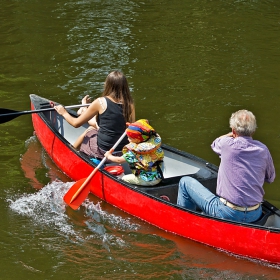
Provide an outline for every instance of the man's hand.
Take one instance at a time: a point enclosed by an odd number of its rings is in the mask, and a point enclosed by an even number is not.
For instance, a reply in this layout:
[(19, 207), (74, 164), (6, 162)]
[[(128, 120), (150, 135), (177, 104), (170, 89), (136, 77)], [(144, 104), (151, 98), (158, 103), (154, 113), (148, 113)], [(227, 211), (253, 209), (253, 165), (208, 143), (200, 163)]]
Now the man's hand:
[(234, 132), (230, 132), (226, 134), (219, 137), (219, 138), (226, 137), (233, 137), (233, 138), (237, 137), (235, 133)]

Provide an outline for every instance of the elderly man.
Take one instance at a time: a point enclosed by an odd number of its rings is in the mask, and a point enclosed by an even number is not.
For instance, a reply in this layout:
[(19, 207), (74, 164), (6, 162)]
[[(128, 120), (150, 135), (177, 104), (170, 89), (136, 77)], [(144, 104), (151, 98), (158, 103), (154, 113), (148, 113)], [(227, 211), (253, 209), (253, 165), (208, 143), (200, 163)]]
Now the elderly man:
[(261, 204), (264, 194), (263, 186), (264, 182), (272, 183), (275, 178), (275, 170), (270, 152), (264, 144), (251, 138), (256, 129), (256, 119), (252, 112), (245, 110), (241, 110), (231, 114), (230, 123), (231, 132), (216, 139), (211, 146), (214, 152), (218, 154), (221, 159), (218, 174), (216, 196), (212, 193), (196, 180), (190, 177), (184, 177), (180, 180), (178, 193), (177, 204), (189, 209), (194, 210), (198, 207), (205, 213), (216, 217), (243, 222), (253, 222), (259, 219), (262, 213), (262, 209)]

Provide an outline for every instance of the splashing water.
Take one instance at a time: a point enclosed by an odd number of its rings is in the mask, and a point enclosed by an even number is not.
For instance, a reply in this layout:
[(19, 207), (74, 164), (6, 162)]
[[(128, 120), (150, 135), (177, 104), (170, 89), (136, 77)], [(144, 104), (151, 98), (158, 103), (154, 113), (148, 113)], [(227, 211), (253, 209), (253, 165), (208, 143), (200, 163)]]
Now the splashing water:
[(6, 200), (10, 203), (10, 208), (14, 211), (21, 215), (30, 217), (38, 224), (47, 226), (52, 227), (56, 229), (69, 235), (76, 235), (71, 225), (66, 223), (68, 218), (65, 212), (65, 205), (63, 201), (63, 196), (66, 192), (74, 183), (64, 183), (57, 181), (55, 181), (49, 184), (39, 191), (33, 194), (25, 194), (18, 198), (10, 198)]
[[(124, 231), (128, 230), (137, 231), (140, 226), (131, 222), (129, 218), (123, 218), (113, 214), (109, 214), (101, 209), (101, 205), (100, 201), (95, 204), (88, 199), (87, 198), (78, 211), (72, 211), (75, 215), (75, 219), (78, 219), (76, 225), (73, 220), (67, 213), (67, 208), (63, 200), (65, 194), (74, 183), (70, 182), (65, 183), (60, 181), (54, 181), (33, 194), (21, 194), (20, 197), (12, 197), (7, 199), (11, 209), (15, 212), (21, 215), (30, 217), (37, 225), (50, 227), (74, 242), (82, 242), (89, 239), (98, 238), (102, 241), (104, 247), (110, 252), (110, 246), (125, 247), (125, 242), (118, 236), (117, 231)], [(87, 229), (86, 233), (77, 226), (77, 223)]]

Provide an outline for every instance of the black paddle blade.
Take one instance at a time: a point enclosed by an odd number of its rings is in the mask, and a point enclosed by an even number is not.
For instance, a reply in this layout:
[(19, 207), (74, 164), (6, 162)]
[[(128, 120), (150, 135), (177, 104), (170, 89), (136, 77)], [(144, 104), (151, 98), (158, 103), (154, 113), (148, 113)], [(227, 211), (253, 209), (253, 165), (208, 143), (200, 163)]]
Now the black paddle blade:
[[(0, 108), (0, 124), (3, 123), (7, 122), (17, 117), (22, 115), (36, 113), (48, 111), (54, 110), (54, 108), (52, 107), (48, 108), (46, 108), (37, 110), (21, 111), (17, 111), (9, 109), (4, 108)], [(75, 105), (73, 106), (77, 106), (79, 105)], [(66, 106), (65, 108), (67, 108)]]
[(17, 111), (9, 109), (4, 108), (0, 108), (0, 124), (3, 123), (7, 122), (21, 115), (21, 112), (19, 111)]

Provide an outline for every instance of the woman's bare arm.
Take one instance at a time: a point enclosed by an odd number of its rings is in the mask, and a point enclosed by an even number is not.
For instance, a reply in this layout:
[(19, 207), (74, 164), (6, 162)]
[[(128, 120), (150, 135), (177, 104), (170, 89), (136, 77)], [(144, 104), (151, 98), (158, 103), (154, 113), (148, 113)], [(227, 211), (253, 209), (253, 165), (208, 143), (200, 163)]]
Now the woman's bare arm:
[(67, 111), (62, 105), (54, 106), (54, 108), (58, 113), (64, 117), (66, 121), (74, 127), (79, 127), (90, 120), (93, 117), (98, 113), (100, 109), (100, 105), (97, 99), (95, 100), (94, 100), (85, 112), (78, 117), (76, 118), (71, 116)]

